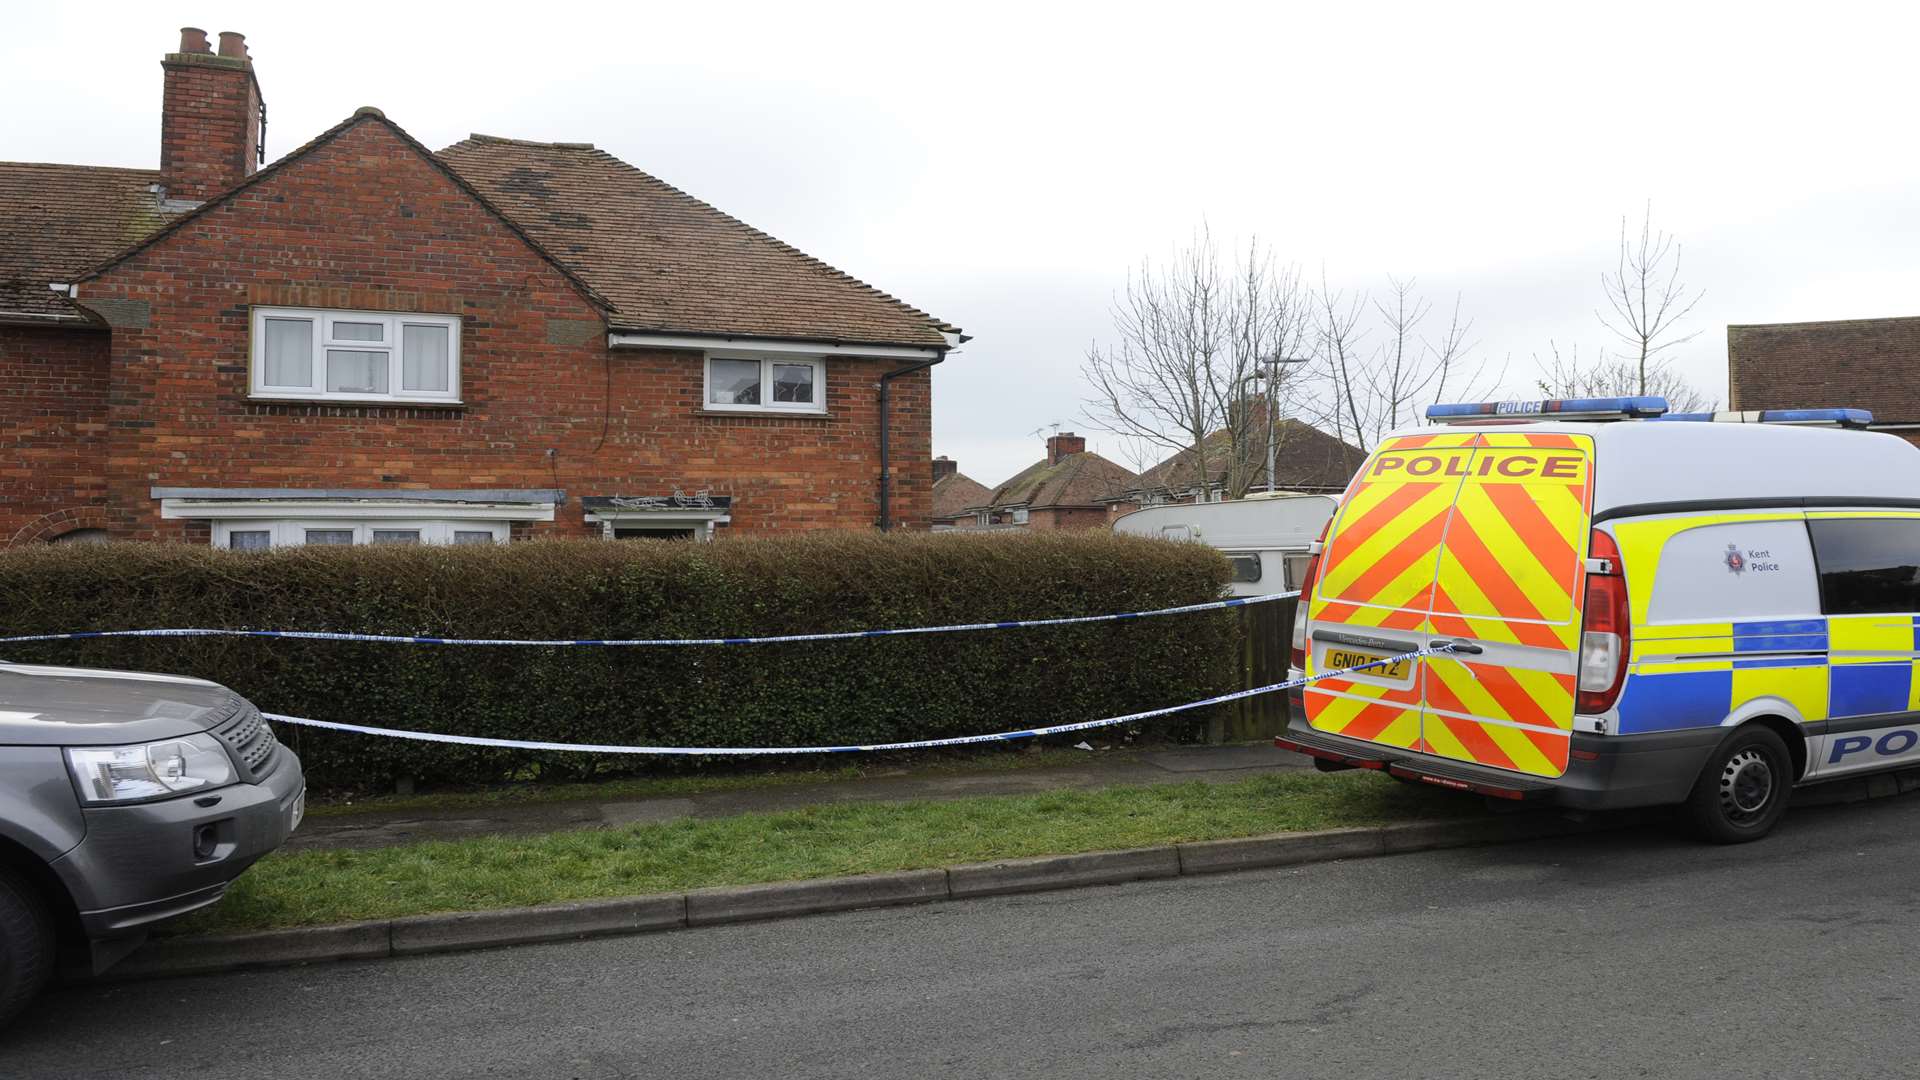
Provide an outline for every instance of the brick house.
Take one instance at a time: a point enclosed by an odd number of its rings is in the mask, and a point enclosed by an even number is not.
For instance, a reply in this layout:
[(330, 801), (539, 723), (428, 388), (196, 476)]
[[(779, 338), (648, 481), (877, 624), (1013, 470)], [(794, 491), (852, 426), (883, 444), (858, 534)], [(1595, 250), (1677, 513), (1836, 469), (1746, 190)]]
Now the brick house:
[(65, 539), (179, 539), (239, 548), (304, 543), (496, 541), (528, 535), (710, 537), (718, 526), (738, 531), (929, 525), (931, 369), (964, 339), (957, 330), (583, 143), (540, 143), (475, 135), (435, 154), (376, 109), (365, 108), (264, 168), (265, 104), (243, 37), (223, 32), (217, 52), (191, 27), (163, 61), (162, 156), (157, 170), (0, 163), (0, 544)]
[(987, 500), (969, 508), (974, 520), (960, 527), (985, 528), (1010, 526), (1034, 529), (1066, 529), (1104, 526), (1110, 521), (1106, 501), (1137, 484), (1138, 478), (1132, 471), (1086, 449), (1086, 438), (1064, 431), (1046, 439), (1046, 456), (993, 490)]
[(957, 463), (944, 455), (932, 460), (934, 482), (932, 490), (932, 528), (936, 531), (967, 527), (973, 524), (976, 516), (974, 507), (983, 505), (990, 501), (993, 492), (982, 484), (959, 472)]
[[(1275, 458), (1278, 490), (1320, 494), (1340, 495), (1367, 455), (1362, 450), (1307, 423), (1283, 417), (1276, 427)], [(1192, 449), (1179, 451), (1140, 474), (1139, 483), (1114, 502), (1116, 515), (1146, 505), (1211, 501), (1222, 497), (1225, 489), (1229, 448), (1228, 433), (1223, 429), (1208, 436), (1204, 458), (1206, 462), (1205, 478)], [(1266, 454), (1266, 423), (1255, 420), (1247, 436), (1254, 456), (1250, 490), (1264, 490), (1267, 485)]]
[(1887, 430), (1920, 444), (1920, 317), (1728, 326), (1729, 410), (1757, 410), (1791, 408), (1862, 408), (1873, 412), (1875, 430)]

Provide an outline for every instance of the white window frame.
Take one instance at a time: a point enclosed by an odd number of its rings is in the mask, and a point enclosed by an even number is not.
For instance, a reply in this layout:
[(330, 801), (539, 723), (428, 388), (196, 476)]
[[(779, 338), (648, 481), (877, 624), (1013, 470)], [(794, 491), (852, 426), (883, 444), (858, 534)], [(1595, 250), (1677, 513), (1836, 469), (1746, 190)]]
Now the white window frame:
[(221, 519), (213, 521), (211, 541), (216, 548), (230, 549), (233, 532), (271, 532), (270, 547), (306, 546), (306, 530), (353, 531), (355, 546), (371, 544), (374, 530), (420, 530), (422, 544), (452, 544), (455, 532), (490, 531), (496, 544), (509, 542), (510, 524), (502, 520), (359, 519), (308, 517), (303, 518), (251, 519)]
[[(749, 413), (807, 414), (825, 414), (827, 393), (825, 357), (769, 352), (726, 351), (708, 351), (703, 359), (702, 410)], [(717, 403), (712, 400), (712, 374), (714, 362), (721, 360), (757, 362), (760, 366), (761, 403), (749, 405)], [(777, 364), (810, 365), (814, 370), (815, 401), (810, 403), (783, 403), (773, 401), (773, 366)]]
[[(461, 319), (457, 316), (427, 314), (265, 306), (252, 308), (250, 342), (250, 397), (258, 399), (461, 404)], [(266, 384), (265, 325), (268, 319), (303, 319), (312, 321), (312, 384), (303, 388)], [(446, 391), (402, 390), (404, 374), (403, 343), (406, 326), (429, 326), (448, 330), (448, 378)], [(388, 394), (330, 392), (326, 390), (326, 354), (328, 350), (381, 351), (388, 353)], [(384, 328), (382, 342), (334, 339), (331, 330), (334, 323), (380, 323)]]

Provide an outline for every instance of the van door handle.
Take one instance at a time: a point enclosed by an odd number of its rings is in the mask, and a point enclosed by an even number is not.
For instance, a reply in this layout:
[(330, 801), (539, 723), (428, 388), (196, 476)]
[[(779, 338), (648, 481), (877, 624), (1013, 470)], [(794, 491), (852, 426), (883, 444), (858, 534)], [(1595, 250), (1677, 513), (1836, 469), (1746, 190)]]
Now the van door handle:
[(1480, 655), (1484, 651), (1482, 647), (1465, 639), (1436, 639), (1430, 642), (1429, 648), (1439, 649), (1445, 646), (1450, 646), (1449, 652), (1460, 654)]

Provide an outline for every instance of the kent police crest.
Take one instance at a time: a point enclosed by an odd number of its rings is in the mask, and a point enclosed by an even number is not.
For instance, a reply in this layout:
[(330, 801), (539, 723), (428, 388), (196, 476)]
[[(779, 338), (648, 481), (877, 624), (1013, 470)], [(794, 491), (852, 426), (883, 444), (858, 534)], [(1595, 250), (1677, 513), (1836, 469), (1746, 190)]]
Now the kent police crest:
[(1728, 544), (1724, 562), (1729, 571), (1737, 575), (1743, 573), (1746, 567), (1746, 562), (1736, 545)]

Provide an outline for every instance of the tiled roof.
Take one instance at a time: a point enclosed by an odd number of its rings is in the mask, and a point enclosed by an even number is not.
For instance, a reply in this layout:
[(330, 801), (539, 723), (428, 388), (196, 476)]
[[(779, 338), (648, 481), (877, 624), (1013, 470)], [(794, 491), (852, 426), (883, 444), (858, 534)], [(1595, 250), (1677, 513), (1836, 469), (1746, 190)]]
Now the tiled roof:
[[(1366, 456), (1357, 448), (1302, 421), (1284, 418), (1279, 423), (1276, 455), (1277, 487), (1283, 490), (1335, 493), (1343, 490)], [(1137, 491), (1181, 493), (1199, 487), (1199, 478), (1192, 450), (1182, 450), (1141, 474)], [(1225, 480), (1227, 432), (1223, 429), (1208, 436), (1209, 486), (1218, 486)], [(1249, 436), (1258, 448), (1251, 488), (1262, 488), (1266, 484), (1265, 451), (1265, 423), (1255, 422)]]
[(1729, 408), (1739, 410), (1787, 408), (1865, 408), (1872, 412), (1876, 423), (1920, 423), (1920, 318), (1905, 317), (1840, 321), (1728, 326)]
[(941, 347), (956, 329), (731, 217), (607, 153), (585, 144), (540, 143), (475, 135), (439, 152), (442, 158), (616, 307), (611, 321), (617, 329)]
[(956, 471), (943, 477), (934, 484), (932, 490), (932, 520), (945, 521), (965, 516), (970, 508), (986, 505), (993, 494), (986, 486)]
[(79, 312), (62, 297), (46, 288), (52, 282), (71, 282), (79, 272), (163, 227), (170, 218), (149, 186), (158, 182), (158, 171), (54, 164), (0, 162), (0, 320), (20, 321), (24, 318), (79, 318)]
[[(538, 143), (474, 136), (432, 157), (568, 273), (595, 302), (611, 306), (610, 323), (620, 329), (675, 333), (941, 347), (956, 329), (735, 219), (586, 144)], [(46, 288), (48, 282), (71, 281), (135, 251), (190, 214), (164, 212), (150, 185), (160, 182), (158, 171), (0, 162), (0, 318), (75, 317), (77, 310)], [(423, 153), (428, 153), (376, 109), (364, 109), (202, 207), (202, 213), (365, 119), (375, 118)]]
[(1131, 471), (1093, 452), (1082, 452), (1063, 456), (1054, 464), (1042, 459), (1004, 483), (992, 493), (989, 502), (974, 504), (996, 507), (1024, 506), (1033, 509), (1101, 506), (1104, 502), (1138, 486), (1139, 478)]

